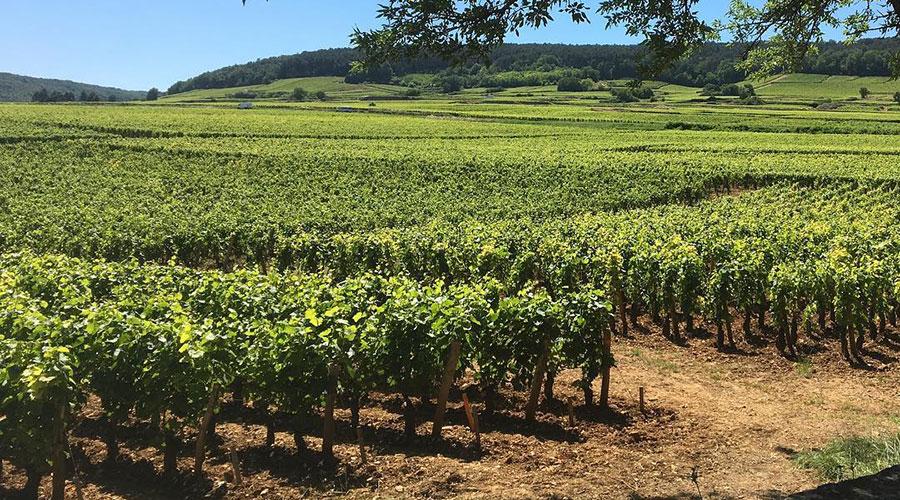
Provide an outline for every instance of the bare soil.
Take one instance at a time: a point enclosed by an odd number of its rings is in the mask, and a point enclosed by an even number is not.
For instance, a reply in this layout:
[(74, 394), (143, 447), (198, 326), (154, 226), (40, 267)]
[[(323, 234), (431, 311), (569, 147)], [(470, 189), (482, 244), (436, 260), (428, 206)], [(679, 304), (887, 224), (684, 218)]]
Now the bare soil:
[[(900, 422), (900, 341), (895, 334), (867, 346), (868, 367), (851, 369), (840, 357), (836, 341), (801, 338), (802, 361), (791, 361), (779, 356), (772, 343), (758, 339), (751, 344), (741, 341), (738, 352), (717, 352), (713, 338), (703, 330), (679, 346), (663, 338), (653, 324), (614, 342), (618, 366), (613, 370), (610, 411), (584, 407), (575, 369), (557, 375), (554, 402), (542, 401), (537, 423), (524, 423), (524, 392), (505, 389), (497, 412), (484, 413), (479, 402), (482, 449), (476, 451), (458, 393), (453, 396), (442, 443), (430, 440), (432, 406), (421, 406), (417, 439), (404, 440), (400, 397), (373, 393), (361, 415), (367, 459), (363, 464), (347, 410), (338, 410), (337, 464), (324, 463), (320, 454), (319, 422), (310, 422), (305, 449), (299, 456), (285, 421), (280, 424), (274, 448), (266, 448), (261, 415), (250, 407), (229, 401), (218, 417), (217, 438), (201, 478), (191, 475), (194, 434), (185, 435), (177, 478), (162, 478), (162, 454), (156, 432), (145, 422), (129, 421), (121, 430), (121, 461), (106, 465), (97, 401), (89, 402), (71, 436), (73, 464), (77, 471), (68, 486), (71, 499), (76, 497), (76, 480), (85, 499), (256, 498), (634, 498), (697, 498), (699, 490), (704, 498), (782, 498), (822, 483), (813, 472), (798, 469), (790, 459), (795, 452), (819, 447), (841, 435), (897, 432)], [(14, 497), (26, 480), (21, 470), (7, 464), (0, 485), (0, 498)], [(234, 450), (240, 462), (243, 484), (235, 486), (227, 451)], [(643, 414), (638, 407), (638, 387), (645, 387), (647, 404)], [(575, 426), (569, 426), (568, 400), (574, 402)], [(45, 478), (41, 493), (49, 496), (50, 480)]]

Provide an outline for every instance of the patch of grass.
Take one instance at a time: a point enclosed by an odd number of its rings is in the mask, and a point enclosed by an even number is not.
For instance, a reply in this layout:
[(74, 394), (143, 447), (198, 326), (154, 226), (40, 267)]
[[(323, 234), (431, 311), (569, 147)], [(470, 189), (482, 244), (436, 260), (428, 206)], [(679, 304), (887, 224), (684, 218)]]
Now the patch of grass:
[(813, 406), (823, 406), (825, 403), (825, 398), (820, 394), (814, 394), (807, 399), (806, 403)]
[(850, 437), (834, 440), (822, 449), (799, 453), (793, 458), (799, 467), (814, 470), (824, 479), (831, 481), (840, 481), (859, 477), (874, 474), (886, 468), (900, 464), (900, 433), (884, 437)]
[(711, 380), (717, 385), (721, 386), (723, 382), (727, 381), (731, 381), (735, 379), (731, 370), (717, 365), (711, 365), (707, 370)]
[(861, 408), (849, 402), (845, 402), (839, 406), (838, 411), (844, 414), (849, 415), (858, 415), (864, 412)]
[(658, 371), (663, 374), (670, 374), (678, 372), (678, 367), (676, 364), (666, 360), (653, 357), (646, 354), (639, 349), (635, 348), (632, 352), (632, 356), (639, 358), (649, 366), (656, 369)]
[(815, 368), (812, 363), (812, 361), (808, 358), (803, 357), (799, 359), (795, 365), (795, 369), (798, 374), (802, 377), (806, 378), (810, 378), (815, 372)]
[(657, 368), (660, 372), (669, 374), (678, 372), (679, 370), (678, 366), (675, 363), (660, 359), (656, 359), (651, 362), (651, 365)]

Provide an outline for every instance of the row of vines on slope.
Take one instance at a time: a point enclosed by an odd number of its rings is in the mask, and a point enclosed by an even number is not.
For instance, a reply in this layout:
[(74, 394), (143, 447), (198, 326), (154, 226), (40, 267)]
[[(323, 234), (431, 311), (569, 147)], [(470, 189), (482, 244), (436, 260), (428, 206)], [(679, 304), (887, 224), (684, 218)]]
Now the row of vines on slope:
[(127, 137), (265, 137), (418, 137), (533, 136), (550, 132), (561, 135), (583, 126), (627, 130), (699, 130), (744, 131), (780, 133), (897, 135), (900, 131), (900, 121), (894, 113), (863, 111), (827, 111), (802, 109), (755, 109), (743, 107), (682, 106), (661, 108), (606, 106), (541, 105), (494, 101), (489, 103), (446, 101), (386, 101), (373, 109), (367, 102), (353, 102), (283, 105), (260, 104), (260, 108), (248, 113), (232, 109), (234, 104), (198, 106), (95, 106), (61, 105), (40, 106), (11, 104), (0, 107), (0, 117), (24, 122), (37, 126), (115, 134)]
[[(114, 261), (133, 257), (165, 264), (174, 256), (180, 264), (197, 267), (222, 267), (270, 259), (284, 241), (308, 233), (320, 237), (340, 232), (416, 226), (438, 220), (450, 223), (483, 223), (525, 219), (525, 226), (608, 210), (625, 210), (667, 203), (694, 203), (708, 198), (711, 192), (792, 182), (815, 186), (854, 181), (895, 185), (898, 155), (888, 152), (854, 155), (846, 152), (760, 153), (614, 151), (545, 139), (529, 141), (466, 141), (466, 147), (426, 141), (408, 145), (314, 140), (301, 145), (267, 141), (245, 144), (251, 152), (231, 153), (206, 150), (221, 141), (191, 141), (172, 143), (156, 140), (101, 142), (82, 140), (0, 147), (0, 246)], [(570, 155), (569, 149), (588, 153)]]
[(832, 333), (840, 338), (842, 354), (849, 362), (863, 364), (862, 352), (866, 338), (876, 339), (884, 333), (887, 321), (896, 325), (900, 295), (900, 210), (894, 189), (849, 183), (820, 188), (781, 186), (714, 200), (692, 207), (665, 207), (534, 223), (511, 222), (463, 225), (435, 224), (410, 228), (323, 236), (310, 232), (281, 240), (274, 247), (275, 260), (262, 264), (312, 271), (326, 269), (340, 277), (368, 271), (405, 274), (424, 280), (438, 278), (450, 282), (490, 276), (511, 289), (532, 281), (551, 291), (587, 285), (604, 291), (613, 301), (623, 333), (641, 314), (648, 313), (676, 343), (683, 329), (692, 332), (698, 319), (715, 325), (718, 346), (735, 345), (732, 322), (741, 315), (744, 335), (751, 337), (751, 319), (756, 318), (764, 331), (770, 317), (778, 349), (795, 357), (799, 327), (818, 334)]

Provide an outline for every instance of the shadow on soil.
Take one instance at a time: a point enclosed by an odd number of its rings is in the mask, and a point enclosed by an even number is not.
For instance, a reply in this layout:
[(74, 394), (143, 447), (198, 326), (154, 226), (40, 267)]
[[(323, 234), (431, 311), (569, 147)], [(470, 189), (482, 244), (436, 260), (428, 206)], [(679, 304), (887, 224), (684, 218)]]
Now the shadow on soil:
[(739, 498), (730, 495), (726, 495), (715, 492), (703, 492), (703, 496), (699, 496), (696, 492), (683, 492), (678, 494), (658, 496), (646, 496), (636, 493), (631, 493), (627, 498), (630, 500), (699, 500), (706, 499), (729, 500)]
[[(96, 438), (109, 432), (109, 424), (102, 417), (83, 418), (72, 430), (72, 437), (95, 441), (94, 450), (88, 455), (79, 444), (73, 446), (72, 464), (82, 478), (86, 478), (105, 495), (148, 498), (222, 498), (228, 496), (228, 487), (206, 475), (198, 477), (191, 473), (190, 464), (197, 434), (190, 430), (181, 435), (179, 450), (179, 474), (164, 477), (157, 461), (147, 456), (159, 457), (160, 450), (144, 451), (161, 446), (157, 427), (149, 422), (132, 419), (117, 426), (115, 432), (122, 454), (114, 463), (103, 461), (97, 454), (101, 444)], [(396, 396), (375, 397), (367, 401), (367, 406), (380, 408), (383, 412), (377, 422), (360, 422), (365, 446), (377, 455), (398, 453), (408, 456), (442, 456), (468, 462), (490, 455), (489, 436), (481, 449), (475, 448), (467, 417), (454, 390), (445, 417), (445, 425), (450, 426), (441, 440), (434, 440), (430, 435), (434, 406), (430, 403), (416, 405), (417, 435), (411, 438), (404, 435), (400, 402)], [(280, 482), (311, 491), (343, 491), (368, 485), (374, 471), (367, 468), (356, 470), (347, 463), (327, 460), (317, 449), (322, 425), (320, 417), (312, 414), (299, 425), (308, 445), (298, 453), (293, 445), (245, 444), (234, 451), (243, 471), (248, 475), (267, 474)], [(479, 416), (481, 432), (528, 436), (543, 440), (572, 443), (584, 442), (582, 425), (603, 425), (621, 429), (634, 424), (628, 412), (615, 406), (602, 411), (599, 406), (573, 405), (572, 416), (579, 424), (575, 427), (569, 427), (569, 405), (558, 399), (542, 402), (534, 422), (526, 421), (519, 400), (506, 394), (498, 394), (499, 409), (491, 412), (482, 411)], [(297, 424), (296, 419), (277, 411), (272, 412), (228, 399), (214, 419), (221, 424), (263, 425), (272, 421), (275, 431), (291, 433)], [(208, 466), (228, 465), (223, 435), (214, 434), (208, 442)], [(347, 419), (337, 419), (336, 443), (357, 444), (356, 435)], [(4, 483), (0, 498), (14, 498), (19, 493)], [(644, 418), (653, 418), (655, 414), (649, 411)]]
[(854, 499), (900, 499), (900, 466), (894, 466), (876, 474), (839, 482), (822, 485), (814, 489), (794, 494), (787, 498), (798, 500)]

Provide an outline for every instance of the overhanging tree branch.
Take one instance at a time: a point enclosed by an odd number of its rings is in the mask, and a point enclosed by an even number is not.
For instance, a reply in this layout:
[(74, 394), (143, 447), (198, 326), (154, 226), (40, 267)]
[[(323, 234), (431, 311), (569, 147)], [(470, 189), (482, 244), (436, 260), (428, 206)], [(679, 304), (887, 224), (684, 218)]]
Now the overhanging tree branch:
[[(702, 19), (699, 13), (700, 0), (598, 0), (594, 7), (578, 0), (389, 0), (377, 10), (383, 26), (372, 30), (355, 29), (351, 36), (352, 44), (366, 56), (360, 63), (371, 68), (390, 61), (428, 56), (437, 56), (455, 63), (477, 60), (486, 61), (493, 50), (505, 41), (508, 34), (519, 34), (522, 29), (540, 29), (554, 21), (554, 15), (561, 14), (576, 23), (589, 23), (591, 9), (606, 19), (606, 27), (622, 26), (628, 35), (642, 37), (648, 55), (640, 64), (645, 76), (657, 75), (678, 59), (686, 56), (705, 42), (727, 36), (735, 43), (747, 47), (741, 68), (760, 78), (778, 71), (796, 71), (823, 38), (826, 27), (842, 28), (849, 43), (865, 34), (878, 33), (884, 37), (900, 37), (900, 0), (766, 0), (762, 6), (754, 7), (745, 0), (733, 0), (726, 19), (709, 23)], [(892, 63), (893, 77), (900, 76), (900, 52)], [(848, 15), (842, 13), (855, 6), (861, 9)]]

